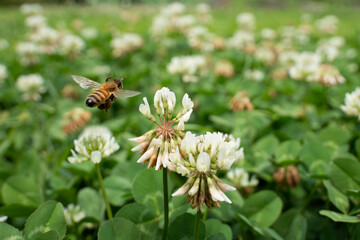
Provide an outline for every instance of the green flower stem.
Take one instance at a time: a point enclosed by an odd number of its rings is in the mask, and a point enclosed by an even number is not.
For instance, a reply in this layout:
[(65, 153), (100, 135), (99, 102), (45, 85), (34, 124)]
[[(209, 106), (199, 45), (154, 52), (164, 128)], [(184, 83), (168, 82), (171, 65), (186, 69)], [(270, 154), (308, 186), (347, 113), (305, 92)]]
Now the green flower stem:
[(205, 205), (205, 209), (202, 219), (203, 223), (204, 222), (206, 221), (209, 210), (210, 209), (206, 206)]
[(200, 220), (201, 216), (201, 212), (199, 209), (197, 212), (195, 223), (194, 236), (194, 240), (198, 240), (198, 235)]
[(313, 195), (317, 192), (316, 191), (318, 188), (322, 183), (323, 182), (318, 180), (305, 200), (302, 205), (301, 210), (302, 214), (306, 209), (306, 208), (312, 199)]
[(168, 186), (167, 169), (165, 168), (163, 168), (163, 185), (164, 203), (164, 228), (163, 235), (162, 239), (165, 240), (167, 239), (168, 220), (169, 218), (168, 200)]
[(105, 203), (108, 216), (109, 219), (112, 219), (113, 217), (113, 216), (110, 204), (108, 198), (106, 194), (105, 189), (103, 182), (101, 173), (99, 164), (95, 164), (96, 168), (96, 171), (98, 179), (102, 193)]

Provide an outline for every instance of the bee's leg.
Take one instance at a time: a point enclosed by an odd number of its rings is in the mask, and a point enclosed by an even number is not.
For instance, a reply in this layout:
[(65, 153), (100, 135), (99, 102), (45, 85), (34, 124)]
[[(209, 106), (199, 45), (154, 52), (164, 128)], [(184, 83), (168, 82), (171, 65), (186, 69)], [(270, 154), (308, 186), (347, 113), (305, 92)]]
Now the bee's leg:
[(106, 107), (105, 103), (100, 104), (98, 107), (100, 110), (106, 109)]
[(112, 93), (109, 98), (110, 102), (112, 102), (116, 100), (116, 98)]
[(106, 78), (106, 82), (113, 77), (113, 73), (112, 72), (108, 78)]

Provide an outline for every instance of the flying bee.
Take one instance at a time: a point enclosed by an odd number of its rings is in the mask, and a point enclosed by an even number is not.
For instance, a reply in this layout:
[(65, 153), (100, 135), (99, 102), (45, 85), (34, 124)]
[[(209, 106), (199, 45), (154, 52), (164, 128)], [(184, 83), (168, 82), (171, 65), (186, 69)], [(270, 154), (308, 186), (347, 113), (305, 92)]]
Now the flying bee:
[(118, 98), (126, 98), (135, 96), (140, 94), (140, 92), (128, 90), (123, 90), (123, 81), (128, 77), (122, 77), (119, 79), (114, 79), (110, 80), (113, 76), (112, 74), (106, 79), (104, 85), (84, 77), (80, 76), (73, 75), (72, 77), (75, 82), (79, 84), (81, 88), (93, 90), (85, 100), (86, 106), (91, 107), (97, 107), (101, 110), (105, 110), (108, 116), (108, 110), (111, 106), (114, 101)]

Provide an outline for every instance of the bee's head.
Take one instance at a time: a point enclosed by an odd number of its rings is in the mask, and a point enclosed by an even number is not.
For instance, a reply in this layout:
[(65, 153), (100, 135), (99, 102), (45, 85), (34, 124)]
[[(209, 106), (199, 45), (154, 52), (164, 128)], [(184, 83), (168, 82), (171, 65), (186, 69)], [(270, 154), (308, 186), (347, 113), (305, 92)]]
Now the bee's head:
[(120, 75), (120, 80), (116, 79), (114, 79), (114, 81), (118, 86), (121, 90), (123, 87), (123, 82), (127, 77), (126, 76), (122, 77)]

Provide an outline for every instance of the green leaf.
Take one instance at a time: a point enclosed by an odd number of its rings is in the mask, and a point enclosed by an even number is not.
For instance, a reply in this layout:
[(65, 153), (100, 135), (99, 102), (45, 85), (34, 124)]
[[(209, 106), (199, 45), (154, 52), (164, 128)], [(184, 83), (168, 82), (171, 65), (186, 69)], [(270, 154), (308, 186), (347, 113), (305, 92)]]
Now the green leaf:
[(59, 234), (54, 230), (50, 230), (52, 231), (49, 231), (40, 235), (40, 236), (35, 239), (36, 240), (59, 240), (60, 238)]
[[(144, 169), (143, 171), (139, 172), (135, 179), (133, 183), (133, 190), (132, 188), (134, 198), (137, 203), (140, 203), (146, 206), (157, 214), (163, 213), (163, 196), (162, 175), (162, 171), (157, 171)], [(171, 189), (171, 187), (168, 188)]]
[(356, 223), (360, 223), (360, 218), (359, 218), (356, 216), (350, 216), (335, 212), (327, 210), (322, 210), (321, 209), (320, 214), (329, 218), (336, 222)]
[(101, 220), (105, 209), (105, 206), (100, 195), (99, 194), (96, 190), (86, 187), (88, 188), (81, 189), (78, 194), (78, 203), (80, 207), (80, 209), (84, 211), (87, 217), (92, 217), (98, 220), (99, 221)]
[(224, 234), (222, 233), (217, 233), (213, 235), (206, 239), (209, 240), (226, 240), (226, 238)]
[(341, 189), (341, 191), (345, 192), (349, 190), (356, 190), (360, 188), (360, 174), (359, 176), (360, 168), (360, 163), (354, 159), (350, 158), (336, 158), (331, 162), (330, 167), (330, 179), (333, 184), (339, 189)]
[(344, 194), (333, 186), (330, 181), (327, 180), (323, 182), (325, 187), (326, 187), (330, 201), (343, 213), (345, 214), (348, 213), (349, 207), (349, 201), (346, 195)]
[(136, 240), (140, 239), (140, 232), (136, 225), (130, 221), (123, 218), (115, 218), (105, 222), (100, 228), (98, 234), (98, 239), (101, 240), (132, 240)]
[(340, 127), (334, 126), (330, 126), (328, 127), (323, 129), (319, 134), (320, 141), (321, 140), (325, 142), (332, 142), (340, 146), (346, 144), (349, 140), (351, 136), (351, 135), (348, 130), (345, 129)]
[(290, 240), (294, 239), (301, 240), (306, 239), (307, 227), (307, 222), (306, 218), (302, 215), (301, 216), (300, 210), (296, 209), (290, 209), (280, 216), (276, 222), (275, 223), (273, 227), (284, 239)]
[(329, 176), (329, 167), (327, 163), (321, 160), (315, 160), (317, 161), (313, 161), (310, 166), (309, 169), (310, 176), (313, 178), (322, 179), (327, 179)]
[(262, 236), (264, 236), (264, 232), (260, 228), (255, 225), (245, 216), (240, 213), (237, 213), (236, 216), (238, 220), (238, 221), (240, 224), (241, 225), (245, 224), (247, 226), (254, 232)]
[(262, 169), (271, 164), (269, 160), (272, 155), (279, 144), (279, 143), (278, 139), (274, 136), (273, 135), (269, 135), (262, 138), (256, 142), (252, 149), (252, 151), (255, 157), (256, 163), (256, 167)]
[(320, 141), (314, 140), (316, 141), (312, 140), (310, 141), (306, 141), (302, 148), (299, 156), (300, 160), (304, 162), (308, 167), (310, 167), (314, 161), (320, 160), (326, 162), (324, 163), (329, 163), (331, 160), (333, 151), (330, 147), (326, 146)]
[(25, 240), (25, 239), (19, 230), (12, 226), (4, 222), (0, 222), (0, 239), (9, 240)]
[(294, 140), (289, 140), (291, 141), (286, 141), (282, 143), (276, 148), (275, 155), (276, 159), (276, 163), (280, 165), (282, 164), (286, 164), (286, 162), (290, 162), (295, 161), (301, 149), (301, 145), (298, 141)]
[(253, 223), (261, 228), (269, 227), (274, 223), (280, 214), (282, 209), (282, 201), (274, 192), (267, 190), (264, 191), (261, 191), (254, 194), (249, 197), (245, 202), (242, 208), (242, 213)]
[(28, 219), (25, 225), (24, 232), (27, 240), (31, 240), (35, 239), (40, 236), (40, 235), (49, 231), (54, 230), (59, 234), (60, 238), (64, 238), (66, 231), (66, 225), (63, 206), (61, 204), (54, 201), (47, 201), (40, 206)]
[(24, 176), (18, 175), (17, 176), (13, 176), (7, 179), (7, 180), (3, 185), (1, 191), (3, 199), (6, 204), (20, 204), (26, 206), (33, 206), (38, 207), (43, 201), (43, 197), (41, 189), (42, 189), (33, 179)]
[[(189, 240), (193, 239), (194, 232), (195, 220), (196, 216), (188, 213), (186, 213), (177, 217), (169, 226), (167, 239), (170, 240)], [(200, 220), (199, 228), (198, 237), (199, 240), (204, 240), (205, 238), (205, 227), (204, 223)]]
[(232, 238), (232, 232), (230, 227), (226, 224), (224, 224), (220, 221), (216, 219), (210, 219), (205, 221), (206, 234), (206, 238), (208, 238), (216, 234), (221, 233), (224, 235), (226, 240), (231, 240)]
[(156, 214), (144, 205), (136, 203), (132, 203), (126, 205), (122, 208), (116, 213), (115, 218), (124, 218), (129, 220), (137, 225), (138, 229), (140, 229), (141, 233), (141, 238), (142, 240), (147, 239), (152, 240), (150, 239), (154, 239), (155, 236), (159, 235), (159, 221), (160, 217), (157, 217)]
[(128, 179), (118, 176), (112, 175), (104, 179), (104, 182), (105, 190), (109, 199), (110, 203), (116, 206), (121, 206), (132, 197), (131, 194), (131, 183)]
[(11, 204), (7, 205), (0, 207), (0, 215), (5, 215), (11, 217), (28, 217), (36, 208), (37, 207), (30, 206), (26, 206), (19, 204)]

